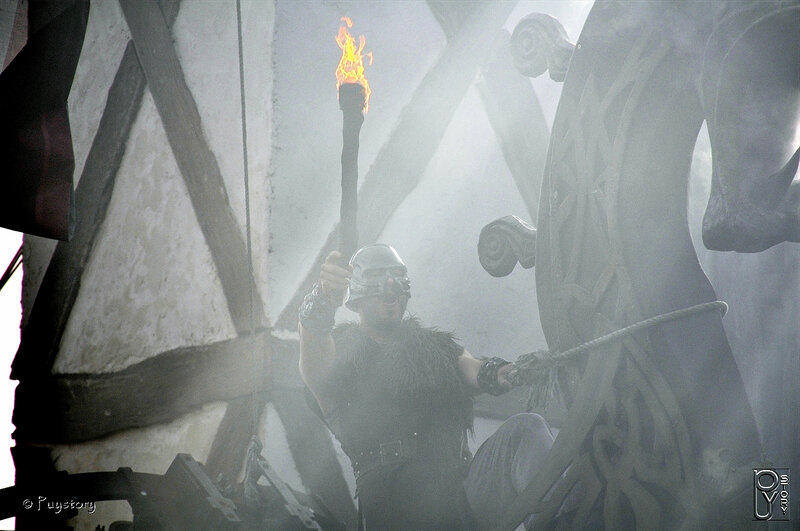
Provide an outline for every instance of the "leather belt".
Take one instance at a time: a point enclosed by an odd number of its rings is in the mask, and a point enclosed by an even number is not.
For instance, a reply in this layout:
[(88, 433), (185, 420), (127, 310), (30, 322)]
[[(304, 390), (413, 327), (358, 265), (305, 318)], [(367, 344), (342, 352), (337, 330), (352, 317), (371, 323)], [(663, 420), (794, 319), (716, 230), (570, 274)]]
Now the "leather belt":
[(377, 468), (401, 463), (409, 460), (415, 456), (417, 452), (417, 432), (410, 437), (384, 443), (372, 448), (356, 453), (352, 461), (355, 477), (357, 479), (368, 472)]

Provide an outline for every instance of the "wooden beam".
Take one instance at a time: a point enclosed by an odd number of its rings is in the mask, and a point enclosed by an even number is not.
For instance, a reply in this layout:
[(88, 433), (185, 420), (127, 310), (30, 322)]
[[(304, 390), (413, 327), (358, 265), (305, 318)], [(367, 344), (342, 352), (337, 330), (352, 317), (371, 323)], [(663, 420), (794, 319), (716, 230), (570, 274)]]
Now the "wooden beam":
[[(529, 80), (523, 76), (514, 68), (510, 51), (510, 35), (503, 29), (499, 29), (494, 38), (490, 58), (476, 83), (491, 125), (496, 135), (508, 167), (527, 208), (532, 223), (536, 222), (538, 211), (539, 192), (549, 138), (549, 130), (537, 97)], [(516, 389), (510, 393), (497, 397), (482, 395), (476, 396), (474, 409), (477, 416), (501, 420), (526, 410), (526, 390)], [(456, 35), (471, 5), (438, 0), (428, 0), (427, 4), (448, 38)]]
[[(185, 181), (196, 216), (216, 266), (234, 326), (240, 334), (262, 325), (264, 320), (263, 304), (248, 266), (246, 246), (238, 223), (230, 206), (224, 182), (216, 158), (207, 144), (197, 106), (186, 82), (182, 68), (174, 48), (172, 36), (161, 12), (153, 0), (121, 0), (120, 4), (127, 22), (137, 54), (178, 166)], [(251, 302), (254, 313), (251, 321)]]
[[(244, 336), (208, 345), (171, 350), (114, 373), (55, 375), (36, 381), (36, 385), (18, 387), (14, 419), (17, 429), (14, 435), (19, 449), (34, 443), (44, 444), (75, 443), (99, 438), (124, 429), (138, 428), (171, 421), (207, 403), (222, 400), (230, 401), (207, 462), (210, 475), (215, 479), (221, 474), (227, 482), (235, 482), (245, 458), (244, 452), (253, 434), (253, 399), (255, 394), (256, 418), (260, 418), (267, 396), (271, 396), (285, 428), (290, 447), (303, 483), (324, 501), (337, 518), (354, 525), (356, 520), (355, 509), (327, 429), (306, 405), (298, 371), (299, 343), (295, 340), (281, 340), (262, 331), (252, 336)], [(282, 383), (273, 387), (271, 379)]]
[(464, 24), (470, 15), (476, 9), (476, 4), (469, 2), (452, 2), (452, 0), (427, 0), (427, 4), (431, 12), (436, 19), (448, 40), (453, 38)]
[[(357, 520), (356, 511), (330, 436), (326, 427), (312, 412), (305, 402), (304, 385), (298, 372), (299, 346), (298, 340), (282, 340), (272, 337), (270, 344), (270, 357), (272, 381), (270, 396), (284, 427), (292, 456), (304, 485), (323, 501), (337, 519), (346, 523), (348, 528), (356, 529)], [(247, 394), (231, 402), (219, 427), (207, 463), (212, 478), (216, 478), (221, 473), (225, 481), (234, 483), (244, 463), (246, 450), (254, 433), (252, 394)], [(263, 411), (265, 395), (259, 394), (256, 398), (257, 411)]]
[[(481, 68), (488, 60), (490, 47), (486, 46), (506, 20), (514, 6), (514, 2), (476, 2), (477, 5), (458, 32), (449, 42), (434, 67), (427, 73), (404, 110), (397, 125), (364, 178), (358, 197), (360, 243), (364, 245), (375, 241), (396, 209), (416, 186), (433, 156), (458, 106)], [(295, 329), (297, 325), (297, 310), (304, 296), (318, 277), (319, 268), (327, 254), (336, 248), (338, 226), (329, 236), (308, 274), (289, 303), (281, 313), (275, 324), (275, 329)]]
[[(91, 147), (75, 194), (77, 218), (75, 232), (71, 241), (58, 243), (40, 285), (28, 322), (22, 331), (20, 345), (12, 366), (11, 378), (21, 380), (30, 375), (49, 374), (71, 311), (80, 289), (83, 271), (89, 259), (97, 237), (105, 219), (117, 172), (123, 156), (132, 124), (136, 118), (146, 83), (132, 44), (129, 42), (108, 93), (107, 102)], [(178, 13), (179, 1), (165, 3), (165, 16), (171, 25)]]
[(247, 449), (252, 438), (257, 435), (257, 426), (262, 416), (267, 399), (266, 393), (251, 393), (245, 396), (241, 396), (230, 401), (218, 429), (206, 462), (206, 467), (211, 478), (223, 485), (232, 485), (236, 483), (245, 463)]
[(290, 451), (304, 485), (314, 494), (319, 496), (337, 520), (345, 523), (347, 529), (357, 529), (357, 513), (327, 428), (312, 412), (305, 401), (304, 390), (295, 388), (275, 388), (273, 395), (273, 402), (285, 429)]
[(347, 524), (347, 529), (357, 529), (357, 518), (356, 511), (340, 466), (334, 446), (327, 428), (313, 413), (306, 403), (304, 393), (305, 386), (301, 379), (298, 368), (299, 356), (299, 340), (279, 340), (273, 337), (271, 354), (272, 366), (272, 400), (286, 432), (289, 447), (304, 485), (308, 487), (312, 493), (320, 497), (336, 518)]
[(256, 334), (196, 347), (179, 348), (152, 357), (118, 372), (101, 374), (61, 374), (28, 381), (17, 387), (15, 409), (13, 419), (16, 426), (14, 437), (18, 443), (71, 443), (95, 439), (123, 429), (136, 428), (169, 421), (209, 402), (231, 400), (257, 392), (267, 392), (270, 387), (269, 363), (270, 337), (266, 330)]
[(491, 59), (482, 73), (477, 84), (480, 96), (491, 125), (496, 135), (506, 163), (528, 210), (529, 222), (534, 225), (537, 221), (540, 190), (550, 136), (550, 132), (537, 97), (529, 79), (521, 75), (513, 65), (510, 47), (510, 35), (504, 30), (500, 30), (495, 38)]
[[(529, 79), (519, 73), (513, 64), (510, 48), (510, 36), (506, 30), (500, 29), (493, 41), (491, 56), (477, 83), (481, 98), (491, 125), (498, 139), (504, 157), (527, 208), (531, 224), (537, 223), (539, 192), (549, 140), (549, 130), (538, 100)], [(440, 0), (428, 0), (427, 4), (448, 38), (457, 32), (470, 5)]]

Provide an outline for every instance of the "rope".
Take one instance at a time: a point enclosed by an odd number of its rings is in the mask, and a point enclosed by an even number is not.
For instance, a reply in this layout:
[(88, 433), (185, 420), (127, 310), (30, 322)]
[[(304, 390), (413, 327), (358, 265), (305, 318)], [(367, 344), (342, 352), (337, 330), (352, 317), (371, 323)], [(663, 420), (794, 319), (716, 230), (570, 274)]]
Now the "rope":
[(0, 279), (0, 290), (4, 289), (3, 288), (13, 275), (19, 267), (22, 262), (22, 251), (23, 247), (21, 245), (19, 249), (9, 264), (5, 272)]
[[(255, 278), (253, 268), (251, 237), (251, 226), (248, 159), (247, 144), (246, 106), (244, 72), (242, 27), (241, 18), (241, 0), (236, 0), (237, 28), (239, 72), (240, 90), (243, 159), (245, 202), (246, 228), (246, 242), (248, 269), (251, 280)], [(256, 387), (254, 384), (251, 395), (251, 402), (253, 429), (254, 437), (258, 429), (258, 409), (256, 405)], [(254, 293), (248, 289), (249, 299), (250, 335), (254, 333), (255, 326)], [(253, 378), (258, 377), (257, 368), (257, 354), (254, 350), (251, 354), (253, 369)]]
[(580, 345), (554, 356), (561, 360), (568, 361), (576, 358), (582, 354), (602, 345), (630, 335), (642, 329), (699, 313), (715, 310), (719, 310), (724, 316), (727, 311), (728, 307), (726, 303), (722, 301), (714, 301), (696, 305), (686, 308), (658, 315), (638, 322)]
[(547, 399), (554, 394), (557, 383), (554, 372), (558, 368), (563, 366), (594, 349), (600, 346), (631, 335), (636, 332), (659, 324), (683, 318), (700, 313), (717, 310), (724, 316), (729, 306), (724, 301), (712, 301), (673, 311), (648, 318), (594, 339), (562, 352), (538, 351), (524, 354), (519, 357), (508, 376), (510, 382), (517, 386), (529, 384), (532, 388), (528, 398), (528, 406), (535, 402), (543, 408)]

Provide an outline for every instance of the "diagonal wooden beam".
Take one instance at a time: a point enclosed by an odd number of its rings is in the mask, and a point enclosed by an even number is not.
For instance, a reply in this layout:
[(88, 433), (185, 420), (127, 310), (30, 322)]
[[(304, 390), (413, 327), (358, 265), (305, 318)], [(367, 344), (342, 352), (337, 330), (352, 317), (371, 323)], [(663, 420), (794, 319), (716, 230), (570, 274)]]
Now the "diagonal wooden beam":
[[(435, 152), (458, 106), (481, 68), (488, 61), (490, 48), (487, 44), (506, 20), (514, 6), (513, 2), (484, 2), (477, 4), (455, 36), (451, 39), (434, 67), (427, 73), (404, 110), (397, 125), (365, 176), (358, 196), (360, 244), (367, 244), (375, 241), (396, 209), (416, 186)], [(275, 324), (275, 329), (295, 329), (297, 325), (297, 308), (317, 277), (319, 268), (326, 255), (337, 247), (338, 226), (329, 236), (308, 274), (291, 300), (281, 313)]]
[(95, 439), (123, 429), (136, 428), (169, 421), (209, 402), (231, 400), (270, 390), (269, 362), (271, 347), (270, 335), (266, 330), (252, 335), (200, 346), (170, 350), (114, 373), (52, 375), (35, 381), (36, 385), (21, 385), (17, 387), (14, 415), (16, 443), (71, 443)]
[(452, 0), (427, 0), (426, 3), (434, 17), (443, 31), (448, 41), (454, 37), (465, 23), (468, 18), (475, 10), (477, 5), (471, 2), (452, 2)]
[[(298, 340), (283, 340), (272, 337), (270, 344), (270, 371), (273, 383), (271, 387), (270, 397), (284, 427), (290, 450), (303, 484), (324, 502), (338, 520), (347, 523), (347, 528), (355, 528), (357, 520), (355, 508), (341, 470), (335, 449), (327, 429), (305, 404), (304, 385), (298, 372), (299, 344)], [(250, 438), (256, 433), (252, 407), (256, 407), (256, 418), (260, 419), (266, 397), (262, 394), (248, 394), (231, 401), (219, 427), (206, 465), (214, 478), (221, 474), (225, 481), (234, 482), (241, 470)]]
[(541, 184), (549, 142), (550, 132), (537, 97), (529, 79), (521, 75), (513, 65), (510, 49), (510, 36), (505, 30), (501, 30), (494, 42), (492, 59), (484, 70), (477, 84), (481, 99), (513, 179), (527, 208), (531, 223), (536, 224)]
[[(482, 72), (477, 84), (482, 101), (491, 125), (496, 135), (507, 165), (527, 208), (532, 223), (537, 222), (539, 193), (549, 139), (549, 130), (536, 94), (528, 78), (520, 74), (513, 64), (510, 48), (510, 36), (504, 29), (500, 29), (493, 41), (491, 57)], [(442, 0), (428, 0), (427, 4), (445, 33), (449, 38), (457, 32), (471, 6)]]
[[(216, 266), (231, 317), (237, 332), (244, 333), (261, 325), (264, 318), (263, 305), (247, 262), (247, 252), (242, 233), (232, 211), (217, 160), (207, 144), (197, 106), (186, 82), (182, 68), (174, 48), (171, 34), (162, 14), (154, 0), (121, 0), (120, 4), (131, 34), (137, 54), (178, 166), (185, 181), (196, 216)], [(254, 314), (251, 322), (251, 303)]]
[(210, 477), (222, 484), (232, 485), (236, 483), (240, 473), (244, 467), (247, 450), (253, 437), (257, 435), (257, 427), (262, 415), (268, 398), (265, 393), (252, 392), (245, 396), (241, 396), (229, 401), (227, 408), (218, 428), (205, 464)]
[[(83, 271), (88, 261), (105, 217), (114, 187), (116, 175), (124, 153), (131, 127), (138, 113), (146, 81), (132, 45), (129, 41), (108, 94), (107, 102), (91, 147), (75, 194), (77, 218), (75, 232), (71, 241), (58, 243), (40, 285), (28, 322), (22, 331), (20, 345), (12, 366), (11, 378), (21, 380), (27, 377), (49, 373), (56, 355), (71, 311), (80, 289)], [(176, 18), (180, 3), (176, 1), (163, 2), (164, 17), (170, 26)]]
[(277, 390), (273, 394), (274, 406), (285, 428), (290, 450), (300, 476), (305, 486), (314, 494), (320, 497), (333, 514), (336, 519), (346, 524), (347, 529), (357, 529), (357, 513), (347, 484), (345, 480), (327, 429), (306, 404), (303, 389), (289, 388)]
[(347, 529), (356, 529), (357, 519), (355, 507), (341, 469), (332, 440), (327, 428), (306, 404), (305, 386), (298, 372), (299, 354), (299, 340), (280, 340), (273, 337), (271, 353), (272, 383), (271, 394), (274, 406), (284, 427), (292, 456), (303, 484), (315, 495), (321, 499), (338, 520), (345, 523)]

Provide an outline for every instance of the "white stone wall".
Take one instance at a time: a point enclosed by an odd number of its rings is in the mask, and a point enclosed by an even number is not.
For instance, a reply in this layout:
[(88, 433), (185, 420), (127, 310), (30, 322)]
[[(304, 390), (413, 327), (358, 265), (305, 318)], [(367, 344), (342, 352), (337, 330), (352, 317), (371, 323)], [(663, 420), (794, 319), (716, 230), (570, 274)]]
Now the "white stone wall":
[[(108, 214), (82, 280), (83, 287), (74, 306), (54, 369), (58, 372), (109, 372), (122, 368), (169, 349), (212, 342), (236, 336), (217, 274), (150, 92), (146, 91), (118, 174)], [(231, 206), (245, 238), (245, 204), (237, 32), (235, 4), (208, 2), (183, 2), (173, 28), (176, 49), (188, 84), (197, 104), (206, 139), (220, 166)], [(254, 271), (262, 300), (268, 300), (268, 213), (271, 122), (271, 55), (273, 3), (252, 1), (242, 3), (243, 39), (247, 120), (251, 230)], [(104, 99), (129, 35), (117, 2), (99, 2), (91, 8), (89, 29), (72, 94), (70, 112), (74, 119), (76, 159), (83, 163), (105, 103)], [(111, 49), (116, 61), (108, 59), (104, 50)]]
[(125, 155), (117, 175), (115, 187), (106, 218), (83, 275), (82, 286), (66, 327), (54, 368), (56, 373), (112, 372), (167, 350), (183, 346), (204, 344), (236, 336), (212, 258), (207, 246), (151, 96), (147, 91), (131, 133)]
[[(106, 103), (107, 94), (130, 36), (117, 1), (101, 0), (92, 4), (81, 54), (68, 101), (75, 167), (73, 183), (77, 186)], [(23, 294), (23, 324), (27, 322), (40, 283), (57, 242), (53, 240), (25, 235)]]
[[(89, 443), (55, 446), (51, 454), (57, 469), (73, 473), (104, 471), (114, 471), (121, 467), (129, 467), (136, 473), (164, 474), (178, 452), (187, 453), (200, 462), (204, 462), (208, 456), (214, 434), (225, 412), (226, 403), (211, 403), (174, 421), (141, 429), (127, 430), (107, 437), (102, 440)], [(93, 512), (84, 509), (68, 522), (78, 531), (94, 531), (98, 525), (108, 527), (110, 523), (119, 520), (131, 521), (133, 516), (129, 504), (124, 500), (105, 502), (98, 502)]]
[[(107, 215), (81, 280), (81, 288), (66, 327), (53, 370), (57, 373), (98, 373), (116, 371), (172, 348), (206, 344), (236, 336), (218, 276), (149, 90), (145, 91), (117, 176)], [(217, 160), (243, 241), (246, 234), (245, 195), (236, 10), (235, 2), (183, 2), (173, 28), (174, 44), (202, 120), (203, 134)], [(275, 12), (274, 1), (243, 0), (242, 9), (251, 229), (254, 273), (260, 296), (266, 304), (269, 299), (269, 216), (272, 121), (272, 36)], [(57, 468), (75, 473), (130, 467), (139, 472), (164, 474), (177, 453), (185, 452), (204, 462), (226, 407), (224, 403), (208, 404), (169, 423), (114, 434), (97, 441), (52, 447)], [(84, 45), (69, 100), (69, 108), (76, 163), (75, 183), (76, 187), (106, 103), (107, 94), (130, 35), (117, 0), (92, 1)], [(23, 308), (27, 320), (56, 241), (26, 236)], [(83, 511), (73, 523), (79, 529), (93, 529), (117, 519), (130, 519), (130, 508), (123, 502), (102, 504), (91, 517)]]

